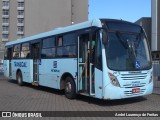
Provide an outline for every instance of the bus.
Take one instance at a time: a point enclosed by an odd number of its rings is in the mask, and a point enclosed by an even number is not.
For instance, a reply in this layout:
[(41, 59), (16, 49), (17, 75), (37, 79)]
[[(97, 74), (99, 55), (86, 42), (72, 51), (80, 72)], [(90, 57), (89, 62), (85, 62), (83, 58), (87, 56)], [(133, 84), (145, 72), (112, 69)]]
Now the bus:
[(32, 85), (49, 87), (55, 89), (64, 90), (64, 93), (67, 98), (71, 99), (75, 98), (77, 94), (80, 94), (96, 98), (108, 100), (136, 97), (151, 94), (153, 89), (152, 70), (152, 63), (151, 54), (144, 29), (140, 26), (133, 23), (121, 20), (111, 19), (94, 19), (81, 23), (72, 25), (36, 35), (13, 41), (6, 43), (5, 47), (4, 64), (4, 75), (9, 78), (16, 81), (21, 86), (25, 83), (31, 83)]

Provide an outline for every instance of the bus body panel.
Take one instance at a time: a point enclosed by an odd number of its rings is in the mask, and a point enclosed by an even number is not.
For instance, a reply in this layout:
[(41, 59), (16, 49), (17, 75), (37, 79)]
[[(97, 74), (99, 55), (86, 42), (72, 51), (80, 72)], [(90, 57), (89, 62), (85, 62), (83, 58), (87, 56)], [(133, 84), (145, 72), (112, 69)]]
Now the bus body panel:
[(18, 70), (20, 70), (22, 74), (23, 80), (24, 82), (31, 83), (33, 80), (33, 75), (32, 77), (33, 71), (33, 61), (31, 60), (25, 60), (22, 59), (18, 60), (12, 60), (12, 79), (16, 79), (16, 77)]
[[(153, 85), (152, 74), (153, 69), (148, 70), (134, 71), (118, 71), (110, 70), (107, 66), (106, 60), (105, 59), (106, 57), (105, 52), (104, 54), (102, 49), (103, 63), (103, 86), (104, 84), (103, 90), (104, 88), (103, 97), (101, 98), (106, 99), (120, 99), (134, 97), (147, 95), (152, 93), (153, 89)], [(118, 81), (120, 86), (116, 86), (112, 85), (111, 81), (108, 74), (111, 73), (116, 77)], [(141, 90), (136, 93), (133, 93), (134, 88), (135, 89)], [(150, 81), (151, 80), (151, 83)]]
[(77, 77), (77, 59), (75, 58), (68, 58), (70, 59), (65, 58), (63, 59), (43, 59), (41, 60), (41, 64), (39, 66), (39, 85), (45, 86), (57, 89), (60, 89), (60, 82), (61, 78), (64, 73), (68, 73), (72, 75), (72, 77), (76, 79)]
[[(110, 78), (108, 76), (108, 71), (106, 57), (104, 44), (103, 46), (102, 42), (101, 40), (102, 48), (102, 57), (103, 69), (102, 67), (103, 71), (103, 98), (104, 98), (106, 93), (105, 92), (105, 85), (106, 87), (109, 83), (110, 85)], [(109, 92), (108, 90), (107, 92)]]
[(4, 76), (8, 78), (9, 78), (9, 60), (4, 60)]
[(132, 74), (132, 72), (117, 72), (117, 78), (119, 81), (119, 83), (122, 88), (126, 88), (138, 86), (144, 86), (148, 84), (151, 78), (151, 71), (153, 70), (147, 70), (149, 71), (144, 71), (134, 72), (134, 70)]
[(104, 92), (105, 90), (104, 94), (105, 93), (104, 99), (111, 99), (109, 100), (115, 99), (119, 99), (128, 98), (142, 96), (150, 94), (152, 94), (153, 88), (153, 82), (150, 83), (143, 87), (137, 87), (135, 88), (140, 88), (141, 92), (139, 93), (132, 93), (133, 88), (126, 88), (116, 87), (111, 84), (110, 84), (106, 86)]
[(95, 69), (95, 97), (98, 98), (102, 98), (103, 94), (103, 88), (102, 90), (103, 86), (102, 80), (103, 78), (102, 79), (103, 74), (102, 71), (96, 68)]
[(58, 89), (58, 77), (57, 77), (59, 73), (58, 72), (54, 72), (54, 71), (56, 68), (54, 70), (54, 61), (58, 61), (57, 60), (51, 59), (42, 59), (40, 64), (39, 67), (39, 85), (46, 86), (51, 88), (55, 88)]

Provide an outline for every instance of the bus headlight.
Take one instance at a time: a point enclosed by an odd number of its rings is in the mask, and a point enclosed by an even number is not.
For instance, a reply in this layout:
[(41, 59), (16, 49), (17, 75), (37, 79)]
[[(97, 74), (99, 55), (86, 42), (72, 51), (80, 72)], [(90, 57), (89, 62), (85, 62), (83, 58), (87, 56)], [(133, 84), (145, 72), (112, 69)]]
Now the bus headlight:
[(120, 85), (118, 81), (117, 77), (110, 73), (108, 73), (109, 76), (112, 84), (113, 86), (120, 87)]

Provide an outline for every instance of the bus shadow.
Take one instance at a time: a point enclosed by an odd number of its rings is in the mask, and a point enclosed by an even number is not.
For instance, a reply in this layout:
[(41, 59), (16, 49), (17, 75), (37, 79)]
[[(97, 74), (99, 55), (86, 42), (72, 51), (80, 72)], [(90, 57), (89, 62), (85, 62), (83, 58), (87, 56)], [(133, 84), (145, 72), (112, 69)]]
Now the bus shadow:
[[(94, 98), (87, 96), (81, 95), (77, 95), (77, 97), (73, 100), (87, 102), (89, 104), (93, 104), (101, 106), (114, 106), (123, 105), (136, 103), (145, 101), (148, 100), (144, 97), (126, 98), (128, 99), (111, 100), (105, 100)], [(64, 90), (59, 90), (47, 87), (41, 86), (33, 86), (32, 84), (26, 83), (21, 87), (28, 87), (36, 90), (50, 93), (62, 96), (62, 97), (66, 97), (64, 95)], [(8, 80), (8, 82), (15, 84), (17, 84), (18, 87), (17, 81), (13, 80)]]
[[(36, 90), (50, 93), (62, 96), (64, 96), (64, 90), (59, 90), (52, 88), (41, 86), (34, 86), (30, 84), (28, 84), (28, 87), (32, 88)], [(26, 86), (26, 85), (25, 84), (25, 86)]]
[(145, 101), (148, 100), (144, 97), (140, 97), (128, 98), (124, 99), (112, 100), (105, 100), (94, 98), (88, 96), (78, 95), (76, 99), (79, 101), (89, 102), (87, 103), (91, 104), (95, 104), (101, 106), (114, 106), (123, 105), (136, 103)]
[(17, 84), (18, 85), (17, 81), (15, 81), (17, 80), (7, 79), (9, 83)]
[(47, 87), (41, 86), (33, 86), (32, 84), (28, 83), (24, 83), (24, 85), (23, 86), (19, 86), (16, 80), (8, 80), (8, 82), (15, 84), (17, 84), (17, 86), (22, 87), (27, 87), (31, 88), (35, 90), (46, 92), (55, 94), (60, 95), (64, 95), (64, 90), (59, 90)]

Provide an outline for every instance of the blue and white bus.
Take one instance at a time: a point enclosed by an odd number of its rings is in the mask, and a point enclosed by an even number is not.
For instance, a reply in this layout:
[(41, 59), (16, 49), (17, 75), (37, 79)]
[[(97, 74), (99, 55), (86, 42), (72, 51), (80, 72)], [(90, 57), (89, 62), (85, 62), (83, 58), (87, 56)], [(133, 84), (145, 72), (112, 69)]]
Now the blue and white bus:
[(126, 21), (109, 19), (96, 19), (62, 28), (56, 29), (51, 31), (28, 37), (7, 43), (5, 47), (4, 64), (4, 75), (9, 78), (17, 81), (19, 85), (23, 85), (23, 83), (30, 83), (34, 85), (39, 85), (61, 90), (65, 90), (65, 96), (70, 99), (75, 98), (77, 94), (81, 94), (101, 99), (110, 99), (108, 100), (127, 98), (141, 96), (151, 94), (153, 89), (152, 70), (152, 66), (151, 55), (145, 32), (141, 26)]

